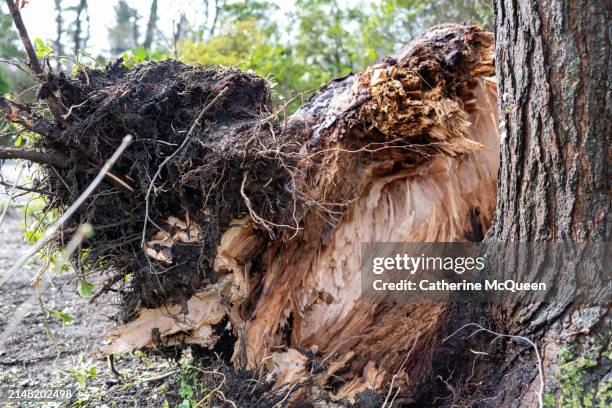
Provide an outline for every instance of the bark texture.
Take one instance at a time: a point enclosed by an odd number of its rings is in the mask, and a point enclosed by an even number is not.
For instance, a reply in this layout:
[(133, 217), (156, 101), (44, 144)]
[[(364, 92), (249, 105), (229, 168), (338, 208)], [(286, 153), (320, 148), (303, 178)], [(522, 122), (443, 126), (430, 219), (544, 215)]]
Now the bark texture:
[[(609, 1), (549, 1), (513, 0), (495, 2), (496, 66), (500, 106), (501, 159), (496, 217), (486, 239), (491, 242), (570, 242), (574, 248), (610, 240), (610, 185), (609, 172), (611, 116)], [(580, 305), (558, 298), (546, 303), (508, 304), (499, 310), (498, 321), (513, 334), (530, 334), (542, 343), (548, 403), (563, 405), (568, 402), (558, 353), (569, 346), (578, 356), (586, 352), (586, 344), (595, 336), (604, 350), (609, 348), (610, 326), (608, 308), (585, 304)], [(505, 370), (509, 374), (502, 383), (502, 395), (497, 403), (510, 406), (523, 406), (535, 403), (534, 394), (537, 382), (535, 366), (514, 360)], [(609, 381), (610, 360), (598, 354), (595, 365), (583, 376), (584, 396)], [(501, 278), (538, 278), (549, 253), (536, 252), (532, 260), (526, 260), (519, 275), (500, 266), (497, 276)], [(564, 287), (577, 279), (578, 269), (564, 268), (565, 272), (554, 277), (554, 284)], [(596, 258), (580, 260), (590, 268), (589, 274), (599, 274), (605, 267)], [(571, 258), (580, 259), (581, 251), (576, 251)], [(532, 387), (522, 385), (532, 377)], [(602, 276), (589, 276), (598, 280)]]

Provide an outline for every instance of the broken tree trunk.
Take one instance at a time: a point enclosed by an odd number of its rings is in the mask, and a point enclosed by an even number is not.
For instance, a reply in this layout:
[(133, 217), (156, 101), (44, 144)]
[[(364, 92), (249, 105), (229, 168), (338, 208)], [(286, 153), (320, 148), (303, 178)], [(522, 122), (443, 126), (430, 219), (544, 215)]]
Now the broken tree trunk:
[[(394, 385), (402, 387), (405, 400), (420, 398), (433, 373), (430, 353), (450, 326), (450, 304), (435, 304), (370, 302), (360, 299), (360, 243), (365, 242), (402, 242), (465, 241), (482, 239), (491, 222), (495, 204), (499, 146), (497, 133), (495, 84), (485, 77), (493, 74), (491, 35), (474, 27), (439, 26), (395, 55), (361, 73), (333, 81), (310, 100), (288, 120), (283, 132), (300, 141), (299, 168), (291, 182), (300, 195), (299, 208), (293, 215), (295, 224), (274, 240), (260, 231), (275, 228), (252, 210), (222, 235), (213, 268), (223, 278), (215, 284), (224, 304), (236, 339), (232, 359), (236, 366), (254, 369), (264, 366), (277, 373), (277, 386), (299, 383), (332, 389), (331, 398), (350, 400), (367, 389), (381, 390), (402, 367), (410, 368)], [(112, 332), (105, 353), (124, 351), (123, 340), (130, 337), (150, 338), (149, 346), (157, 345), (149, 335), (160, 324), (150, 321), (150, 311), (143, 311), (135, 321)], [(209, 340), (200, 338), (201, 321), (194, 321), (182, 340), (190, 344)], [(161, 333), (166, 344), (176, 343), (176, 329)], [(165, 256), (160, 250), (152, 255), (158, 259)], [(176, 240), (169, 240), (165, 248), (171, 249)], [(142, 347), (142, 340), (132, 347)], [(403, 358), (411, 350), (410, 359)]]

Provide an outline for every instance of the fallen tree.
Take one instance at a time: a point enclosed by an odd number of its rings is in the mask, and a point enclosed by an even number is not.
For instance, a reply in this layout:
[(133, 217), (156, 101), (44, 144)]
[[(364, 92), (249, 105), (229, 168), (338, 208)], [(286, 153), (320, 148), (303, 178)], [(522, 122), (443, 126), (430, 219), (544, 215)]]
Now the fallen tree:
[[(73, 259), (79, 277), (104, 273), (108, 280), (100, 291), (119, 291), (123, 300), (117, 329), (108, 334), (102, 353), (113, 354), (145, 347), (157, 349), (193, 344), (216, 352), (238, 367), (275, 373), (275, 390), (295, 402), (314, 396), (353, 402), (369, 390), (389, 390), (385, 405), (393, 398), (418, 405), (431, 404), (440, 396), (477, 402), (501, 393), (510, 399), (512, 384), (504, 375), (527, 365), (503, 364), (503, 353), (484, 362), (471, 356), (469, 341), (447, 339), (455, 329), (480, 318), (507, 328), (504, 310), (451, 303), (388, 302), (360, 300), (360, 243), (365, 242), (424, 242), (481, 241), (491, 225), (495, 213), (499, 148), (492, 34), (473, 26), (443, 25), (433, 29), (380, 63), (326, 85), (289, 118), (272, 111), (267, 81), (233, 69), (192, 67), (173, 61), (141, 64), (129, 70), (119, 61), (102, 71), (82, 70), (73, 78), (50, 73), (41, 79), (40, 97), (54, 102), (53, 122), (30, 107), (7, 101), (2, 105), (7, 118), (41, 135), (33, 152), (0, 151), (0, 157), (20, 157), (41, 163), (46, 174), (37, 187), (51, 193), (53, 208), (65, 208), (85, 189), (127, 133), (135, 140), (106, 177), (104, 186), (88, 199), (54, 243), (61, 248), (82, 223), (92, 224), (96, 234), (82, 243), (86, 252)], [(531, 384), (537, 384), (537, 361), (529, 364), (522, 397), (526, 401), (544, 397)], [(506, 352), (516, 356), (525, 350), (509, 348)]]
[[(437, 334), (448, 325), (449, 305), (373, 304), (359, 300), (359, 246), (362, 241), (448, 241), (481, 239), (491, 223), (495, 198), (498, 147), (494, 83), (483, 78), (493, 75), (492, 35), (476, 27), (450, 26), (437, 27), (393, 56), (363, 72), (335, 80), (310, 99), (291, 117), (279, 120), (271, 110), (268, 84), (261, 78), (234, 70), (194, 67), (171, 61), (142, 64), (128, 71), (119, 61), (103, 71), (82, 71), (74, 78), (49, 73), (40, 93), (56, 96), (64, 111), (61, 124), (52, 124), (41, 118), (32, 121), (48, 130), (35, 145), (46, 157), (63, 159), (43, 162), (47, 179), (38, 187), (52, 191), (54, 208), (65, 208), (86, 187), (126, 133), (134, 136), (133, 144), (113, 167), (113, 175), (77, 212), (56, 243), (61, 247), (81, 223), (91, 223), (96, 235), (82, 243), (88, 254), (74, 259), (80, 277), (99, 272), (110, 273), (105, 289), (121, 290), (123, 303), (120, 320), (127, 324), (110, 333), (104, 352), (112, 354), (144, 347), (159, 347), (187, 343), (213, 348), (222, 336), (235, 366), (249, 369), (266, 368), (277, 373), (277, 387), (297, 383), (328, 388), (333, 399), (352, 399), (365, 389), (381, 389), (402, 366), (426, 373), (431, 362), (426, 352), (440, 339)], [(407, 389), (428, 383), (428, 376), (405, 376), (395, 385)], [(409, 362), (397, 357), (413, 349)], [(231, 336), (224, 335), (229, 320)]]

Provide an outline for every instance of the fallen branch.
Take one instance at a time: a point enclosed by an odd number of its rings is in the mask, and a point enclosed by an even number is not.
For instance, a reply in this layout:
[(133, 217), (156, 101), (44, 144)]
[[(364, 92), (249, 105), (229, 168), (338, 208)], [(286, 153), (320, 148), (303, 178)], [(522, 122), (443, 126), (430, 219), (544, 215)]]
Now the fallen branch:
[(132, 141), (132, 135), (126, 135), (121, 144), (109, 160), (105, 164), (96, 177), (88, 187), (67, 210), (57, 222), (48, 228), (42, 238), (8, 270), (0, 280), (0, 285), (4, 284), (6, 280), (11, 274), (16, 272), (29, 258), (35, 254), (52, 239), (55, 234), (60, 228), (76, 211), (93, 192), (102, 181), (106, 174)]
[(177, 369), (170, 371), (156, 376), (139, 378), (138, 381), (141, 382), (155, 382), (163, 380), (179, 372), (179, 371), (180, 370)]

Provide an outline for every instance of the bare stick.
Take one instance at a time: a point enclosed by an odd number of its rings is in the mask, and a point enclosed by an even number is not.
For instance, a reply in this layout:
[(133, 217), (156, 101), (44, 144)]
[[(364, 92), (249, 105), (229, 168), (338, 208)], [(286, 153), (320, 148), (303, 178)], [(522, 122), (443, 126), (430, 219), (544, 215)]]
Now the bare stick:
[(155, 382), (163, 380), (179, 372), (179, 371), (180, 370), (176, 369), (163, 374), (151, 377), (147, 377), (139, 378), (138, 381), (143, 382)]
[(4, 181), (0, 180), (0, 185), (12, 188), (26, 192), (35, 193), (45, 195), (50, 195), (54, 194), (49, 191), (42, 190), (25, 186), (23, 185), (16, 185), (14, 186)]
[(57, 153), (48, 153), (29, 150), (7, 147), (0, 147), (0, 159), (21, 159), (41, 164), (45, 164), (55, 166), (61, 168), (66, 168), (68, 165), (68, 161), (66, 157)]
[(4, 284), (9, 276), (17, 271), (29, 258), (35, 254), (45, 245), (49, 242), (60, 228), (77, 210), (94, 191), (104, 178), (109, 170), (132, 141), (132, 135), (126, 135), (123, 139), (121, 144), (109, 160), (105, 164), (92, 182), (87, 188), (56, 222), (46, 230), (42, 238), (25, 254), (17, 261), (15, 265), (8, 270), (0, 280), (0, 285)]
[[(22, 43), (25, 49), (29, 59), (29, 65), (40, 84), (45, 84), (47, 81), (43, 69), (37, 57), (36, 52), (30, 40), (29, 36), (22, 19), (20, 12), (18, 8), (13, 0), (6, 0), (9, 9), (14, 23), (20, 35)], [(53, 96), (49, 96), (47, 102), (50, 110), (56, 120), (60, 123), (62, 122), (62, 114), (57, 99)]]
[(20, 168), (19, 172), (13, 184), (10, 189), (11, 190), (6, 191), (9, 196), (5, 208), (4, 208), (2, 213), (0, 216), (0, 225), (2, 224), (10, 206), (11, 202), (13, 199), (13, 193), (16, 188), (24, 169), (23, 165), (21, 165)]
[(161, 173), (162, 170), (170, 160), (178, 154), (190, 141), (196, 129), (198, 128), (203, 117), (212, 107), (227, 91), (227, 87), (224, 87), (215, 98), (202, 109), (189, 130), (185, 138), (179, 147), (160, 164), (149, 185), (145, 198), (145, 216), (142, 234), (141, 247), (144, 248), (146, 239), (146, 230), (149, 219), (149, 213), (150, 195), (154, 187), (154, 183)]
[(499, 333), (487, 329), (476, 323), (466, 323), (442, 341), (442, 344), (453, 337), (459, 332), (465, 328), (469, 327), (473, 327), (477, 329), (468, 336), (468, 339), (480, 332), (486, 332), (497, 337), (491, 342), (493, 342), (499, 338), (509, 338), (513, 340), (521, 340), (529, 344), (534, 350), (536, 355), (540, 380), (540, 390), (536, 393), (538, 397), (538, 406), (542, 408), (544, 407), (543, 398), (545, 387), (543, 368), (543, 363), (536, 343), (526, 337)]

